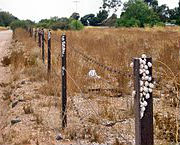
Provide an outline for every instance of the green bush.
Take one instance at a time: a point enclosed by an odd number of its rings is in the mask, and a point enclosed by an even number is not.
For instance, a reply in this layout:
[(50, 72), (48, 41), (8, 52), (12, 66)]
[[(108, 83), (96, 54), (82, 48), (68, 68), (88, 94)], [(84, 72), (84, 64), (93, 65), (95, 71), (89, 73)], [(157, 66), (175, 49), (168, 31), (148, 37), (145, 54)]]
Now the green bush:
[(165, 24), (163, 22), (159, 22), (155, 24), (157, 25), (155, 26), (161, 27), (165, 27)]
[(75, 30), (81, 30), (85, 27), (84, 26), (79, 20), (72, 20), (69, 25), (70, 29)]
[(117, 19), (116, 23), (116, 27), (139, 27), (140, 25), (140, 21), (135, 19), (135, 18), (126, 19), (124, 18), (120, 18), (118, 19)]
[(64, 30), (68, 30), (69, 29), (69, 25), (68, 22), (57, 22), (53, 24), (50, 26), (50, 29), (55, 30), (59, 29)]
[(17, 21), (13, 21), (10, 25), (10, 26), (13, 31), (17, 28), (22, 28), (27, 29), (29, 25), (26, 21), (16, 20)]
[(46, 23), (42, 22), (44, 23), (39, 23), (35, 26), (38, 28), (49, 28), (49, 24), (47, 23)]

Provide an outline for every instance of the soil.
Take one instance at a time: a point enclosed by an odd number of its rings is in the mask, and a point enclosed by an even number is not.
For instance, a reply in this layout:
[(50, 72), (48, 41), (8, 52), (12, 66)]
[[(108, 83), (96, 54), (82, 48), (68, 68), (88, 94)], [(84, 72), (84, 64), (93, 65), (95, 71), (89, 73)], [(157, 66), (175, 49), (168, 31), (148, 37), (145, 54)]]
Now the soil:
[[(4, 87), (9, 83), (10, 79), (10, 68), (8, 67), (4, 67), (0, 61), (0, 142), (1, 144), (2, 137), (1, 133), (3, 125), (5, 121), (3, 120), (5, 120), (4, 115), (6, 114), (7, 110), (8, 107), (6, 106), (8, 105), (7, 102), (5, 104), (3, 98)], [(0, 60), (1, 60), (5, 57), (9, 55), (9, 50), (8, 48), (10, 47), (12, 39), (12, 31), (10, 30), (6, 30), (8, 31), (0, 31)]]

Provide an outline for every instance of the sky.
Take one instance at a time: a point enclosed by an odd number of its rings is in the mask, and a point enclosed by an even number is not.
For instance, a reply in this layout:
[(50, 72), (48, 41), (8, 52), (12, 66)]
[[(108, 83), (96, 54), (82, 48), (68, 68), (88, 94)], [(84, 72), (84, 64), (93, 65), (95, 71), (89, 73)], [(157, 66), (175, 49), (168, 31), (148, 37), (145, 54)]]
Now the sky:
[[(90, 13), (94, 13), (94, 14), (98, 13), (99, 9), (99, 8), (102, 4), (102, 1), (104, 0), (0, 0), (0, 9), (4, 11), (8, 11), (20, 19), (29, 19), (37, 22), (38, 21), (45, 18), (49, 18), (53, 16), (64, 17), (69, 17), (72, 13), (76, 11), (76, 3), (73, 1), (78, 1), (77, 6), (77, 12), (79, 12), (81, 17), (82, 16), (83, 16)], [(160, 6), (162, 4), (166, 4), (171, 8), (177, 7), (178, 5), (179, 0), (158, 0)], [(122, 0), (123, 2), (128, 0)], [(120, 12), (116, 13), (119, 15)]]

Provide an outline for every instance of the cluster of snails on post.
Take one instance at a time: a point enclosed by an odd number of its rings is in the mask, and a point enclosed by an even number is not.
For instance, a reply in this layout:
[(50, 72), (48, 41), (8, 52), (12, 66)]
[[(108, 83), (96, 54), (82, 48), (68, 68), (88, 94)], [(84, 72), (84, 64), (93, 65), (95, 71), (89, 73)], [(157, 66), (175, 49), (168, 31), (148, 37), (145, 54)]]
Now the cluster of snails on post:
[[(148, 104), (147, 101), (150, 97), (153, 90), (154, 86), (152, 79), (152, 74), (150, 74), (150, 70), (152, 67), (152, 63), (147, 60), (147, 56), (144, 54), (143, 53), (140, 59), (139, 57), (139, 61), (140, 65), (139, 68), (140, 86), (140, 118), (142, 119), (144, 115), (146, 108)], [(136, 94), (136, 91), (133, 91), (132, 94), (133, 98)], [(135, 64), (131, 63), (131, 67), (135, 66), (133, 65)]]
[(151, 92), (152, 93), (154, 86), (154, 84), (152, 82), (152, 75), (150, 74), (150, 70), (152, 66), (152, 63), (147, 61), (147, 57), (144, 53), (142, 56), (142, 58), (139, 58), (140, 66), (139, 72), (140, 78), (140, 118), (142, 119), (144, 115), (144, 113), (148, 104), (147, 101), (150, 97)]

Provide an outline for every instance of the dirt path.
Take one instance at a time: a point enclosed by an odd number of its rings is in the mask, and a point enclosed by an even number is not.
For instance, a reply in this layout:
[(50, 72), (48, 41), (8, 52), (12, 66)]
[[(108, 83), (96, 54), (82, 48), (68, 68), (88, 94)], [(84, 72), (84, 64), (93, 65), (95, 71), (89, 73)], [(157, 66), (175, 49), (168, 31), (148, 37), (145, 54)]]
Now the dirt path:
[[(7, 110), (6, 103), (3, 103), (3, 88), (4, 84), (7, 84), (10, 80), (10, 68), (8, 67), (4, 67), (1, 62), (2, 59), (9, 54), (9, 50), (8, 48), (10, 47), (12, 39), (12, 31), (8, 30), (6, 31), (0, 31), (0, 125), (2, 128), (3, 120), (3, 116), (5, 115), (3, 115), (6, 111)], [(0, 142), (1, 140), (1, 134), (0, 136)]]
[[(2, 60), (4, 56), (8, 55), (8, 47), (10, 46), (12, 38), (12, 31), (10, 30), (6, 30), (8, 31), (1, 31), (0, 34), (0, 60)], [(0, 83), (7, 83), (7, 82), (9, 79), (9, 68), (5, 67), (3, 67), (1, 61), (0, 64)]]
[(1, 64), (1, 59), (2, 61), (3, 57), (7, 56), (9, 52), (8, 47), (9, 49), (12, 39), (12, 31), (10, 30), (6, 30), (8, 31), (0, 31), (0, 85), (1, 83), (0, 88), (0, 96), (2, 96), (2, 84), (4, 84), (8, 83), (10, 79), (9, 74), (10, 76), (10, 72), (9, 67), (3, 67), (2, 62)]

